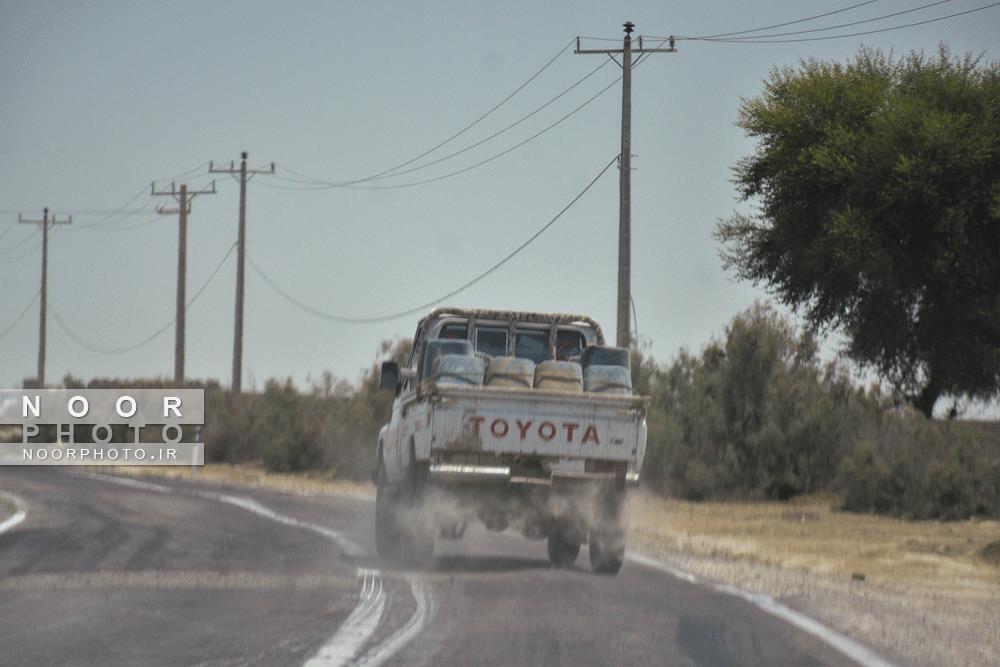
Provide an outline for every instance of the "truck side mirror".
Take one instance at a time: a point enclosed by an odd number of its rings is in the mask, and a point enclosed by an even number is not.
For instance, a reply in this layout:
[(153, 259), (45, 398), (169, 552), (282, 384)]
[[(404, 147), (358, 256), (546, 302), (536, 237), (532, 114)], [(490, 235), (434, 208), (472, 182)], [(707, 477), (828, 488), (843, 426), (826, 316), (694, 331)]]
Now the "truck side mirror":
[(382, 363), (379, 381), (379, 389), (383, 389), (395, 391), (397, 388), (399, 380), (399, 367), (397, 362), (393, 361), (386, 361)]

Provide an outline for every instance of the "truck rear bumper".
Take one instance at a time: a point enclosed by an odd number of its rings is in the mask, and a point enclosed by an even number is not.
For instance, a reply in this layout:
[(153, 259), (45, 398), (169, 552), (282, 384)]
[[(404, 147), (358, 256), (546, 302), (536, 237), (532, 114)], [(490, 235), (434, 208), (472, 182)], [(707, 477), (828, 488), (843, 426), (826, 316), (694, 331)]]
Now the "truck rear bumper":
[[(604, 483), (613, 482), (616, 477), (615, 473), (585, 472), (554, 472), (548, 477), (528, 476), (512, 474), (510, 466), (443, 463), (430, 464), (429, 470), (431, 481), (449, 484), (474, 484), (478, 483), (497, 484), (516, 484), (549, 486), (556, 484), (579, 482), (599, 482)], [(637, 486), (639, 482), (639, 473), (629, 471), (624, 478), (628, 486)]]

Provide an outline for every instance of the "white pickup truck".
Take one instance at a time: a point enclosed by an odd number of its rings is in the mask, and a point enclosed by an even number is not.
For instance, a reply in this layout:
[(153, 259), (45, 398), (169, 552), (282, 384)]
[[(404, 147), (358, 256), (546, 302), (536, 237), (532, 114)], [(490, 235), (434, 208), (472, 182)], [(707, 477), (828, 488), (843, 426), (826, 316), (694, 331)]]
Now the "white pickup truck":
[(528, 538), (546, 539), (551, 563), (565, 567), (576, 560), (583, 542), (588, 542), (592, 570), (613, 575), (621, 568), (625, 546), (623, 509), (626, 486), (637, 484), (646, 444), (645, 398), (632, 395), (628, 350), (605, 346), (602, 330), (593, 319), (579, 315), (437, 308), (419, 322), (408, 362), (402, 368), (394, 362), (383, 362), (379, 387), (396, 392), (391, 419), (379, 432), (374, 480), (377, 486), (375, 529), (378, 554), (408, 565), (423, 566), (430, 562), (436, 538), (459, 539), (471, 521), (480, 520), (491, 530), (518, 529)]

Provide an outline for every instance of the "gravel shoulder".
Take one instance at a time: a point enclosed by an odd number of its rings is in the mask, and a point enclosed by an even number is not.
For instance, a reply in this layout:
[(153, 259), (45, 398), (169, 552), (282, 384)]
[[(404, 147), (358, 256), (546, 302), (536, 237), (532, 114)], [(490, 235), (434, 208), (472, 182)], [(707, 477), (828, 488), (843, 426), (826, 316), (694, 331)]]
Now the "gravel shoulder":
[(630, 510), (632, 547), (699, 576), (771, 596), (864, 643), (890, 659), (911, 665), (1000, 665), (1000, 564), (991, 556), (1000, 537), (1000, 521), (919, 522), (835, 512), (833, 498), (809, 498), (789, 503), (690, 503), (665, 499), (639, 492), (632, 499)]

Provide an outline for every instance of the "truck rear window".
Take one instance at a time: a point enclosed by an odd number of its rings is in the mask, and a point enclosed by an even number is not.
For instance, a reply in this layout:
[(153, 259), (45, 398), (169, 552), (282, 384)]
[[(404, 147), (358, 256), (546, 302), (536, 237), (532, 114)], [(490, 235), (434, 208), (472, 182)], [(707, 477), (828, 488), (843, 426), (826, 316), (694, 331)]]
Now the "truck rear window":
[[(536, 363), (551, 359), (549, 347), (549, 331), (537, 329), (518, 329), (515, 334), (514, 353), (516, 357), (529, 359)], [(508, 348), (509, 327), (475, 325), (471, 339), (474, 343), (476, 352), (493, 356), (505, 356), (509, 355)], [(586, 343), (584, 335), (580, 331), (560, 328), (556, 335), (556, 359), (563, 360), (579, 358)], [(443, 340), (464, 340), (469, 338), (468, 324), (454, 322), (443, 325), (436, 338)]]
[(551, 358), (548, 347), (549, 331), (519, 331), (516, 333), (515, 356), (529, 359), (536, 363), (542, 362)]
[(467, 332), (467, 325), (463, 324), (448, 324), (443, 327), (438, 337), (441, 339), (447, 339), (451, 340), (458, 339), (465, 339), (468, 337)]
[(582, 353), (585, 344), (584, 337), (579, 331), (567, 330), (558, 330), (556, 338), (556, 360), (569, 360), (573, 358), (579, 358)]
[(498, 329), (478, 328), (477, 326), (475, 347), (477, 352), (493, 356), (507, 356), (507, 339), (508, 333), (507, 329)]

